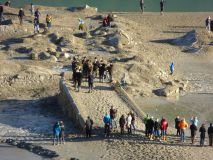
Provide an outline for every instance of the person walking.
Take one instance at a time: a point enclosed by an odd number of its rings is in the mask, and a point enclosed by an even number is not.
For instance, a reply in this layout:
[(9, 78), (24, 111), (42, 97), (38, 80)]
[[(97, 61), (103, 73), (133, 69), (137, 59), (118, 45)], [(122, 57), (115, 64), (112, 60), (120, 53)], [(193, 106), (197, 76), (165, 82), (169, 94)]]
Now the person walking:
[(165, 1), (163, 0), (161, 0), (160, 3), (160, 9), (161, 15), (163, 15), (164, 9), (164, 5)]
[(199, 130), (200, 134), (200, 145), (201, 147), (204, 146), (205, 139), (205, 135), (206, 131), (205, 126), (203, 123)]
[(191, 135), (191, 141), (193, 145), (194, 143), (194, 142), (196, 135), (197, 130), (198, 130), (196, 125), (194, 123), (190, 125)]
[(52, 16), (49, 14), (47, 14), (46, 17), (46, 21), (48, 30), (51, 28), (52, 24)]
[(157, 118), (155, 122), (154, 123), (154, 132), (155, 138), (156, 140), (160, 140), (160, 131), (161, 125), (158, 118)]
[(175, 68), (174, 67), (174, 63), (173, 61), (170, 65), (170, 74), (173, 75)]
[(18, 16), (20, 23), (21, 26), (23, 23), (23, 18), (25, 15), (22, 7), (19, 11)]
[(59, 136), (60, 140), (60, 144), (63, 144), (61, 143), (65, 144), (65, 126), (63, 121), (60, 121), (60, 126), (61, 130)]
[(79, 30), (82, 31), (86, 28), (84, 26), (85, 24), (84, 19), (83, 21), (80, 17), (78, 20), (79, 20)]
[(185, 142), (185, 131), (188, 126), (188, 124), (185, 120), (185, 118), (183, 118), (180, 122), (179, 124), (180, 130), (181, 142)]
[(122, 136), (124, 133), (124, 129), (126, 122), (125, 117), (126, 116), (122, 115), (119, 120), (120, 128), (120, 132)]
[(54, 126), (53, 127), (53, 145), (56, 145), (56, 141), (57, 141), (57, 145), (59, 145), (59, 140), (60, 142), (59, 137), (61, 130), (59, 122), (56, 122)]
[(210, 125), (208, 129), (209, 142), (209, 146), (213, 146), (213, 127), (211, 122)]
[(140, 7), (142, 14), (144, 11), (144, 0), (140, 0)]
[(126, 123), (128, 134), (131, 134), (132, 132), (132, 128), (131, 124), (132, 120), (132, 117), (130, 113), (128, 113), (127, 120), (126, 119), (127, 123)]
[(117, 109), (114, 109), (114, 106), (111, 106), (110, 113), (110, 117), (111, 121), (110, 125), (112, 130), (115, 128), (117, 128), (116, 117), (117, 113)]
[(85, 123), (86, 137), (87, 138), (91, 138), (92, 132), (93, 121), (88, 115), (86, 122)]
[(94, 77), (92, 73), (91, 71), (88, 76), (88, 80), (89, 92), (90, 94), (93, 90)]
[(110, 121), (111, 123), (110, 115), (108, 115), (107, 112), (103, 119), (104, 124), (105, 126), (104, 125), (105, 131), (104, 129), (105, 137), (107, 136), (108, 138), (110, 134)]
[(167, 123), (167, 120), (164, 118), (162, 118), (161, 123), (162, 136), (162, 140), (165, 141), (166, 141), (167, 137), (168, 121)]
[(176, 136), (180, 136), (180, 129), (179, 125), (180, 121), (180, 117), (178, 115), (175, 119), (175, 127), (177, 131), (176, 134)]
[(39, 27), (39, 22), (36, 16), (34, 19), (34, 33), (39, 33), (40, 28)]

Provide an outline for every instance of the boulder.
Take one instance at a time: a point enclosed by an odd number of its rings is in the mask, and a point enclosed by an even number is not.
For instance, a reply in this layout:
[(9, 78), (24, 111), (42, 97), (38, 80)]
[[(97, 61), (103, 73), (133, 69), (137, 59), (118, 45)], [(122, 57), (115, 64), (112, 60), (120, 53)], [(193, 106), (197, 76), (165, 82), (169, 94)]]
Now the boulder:
[(57, 62), (58, 58), (57, 60), (56, 56), (53, 55), (52, 54), (48, 60), (51, 62)]
[(0, 23), (2, 25), (12, 25), (13, 23), (11, 19), (7, 19), (9, 20), (5, 20)]
[(171, 86), (173, 85), (168, 85), (164, 88), (159, 89), (152, 91), (158, 96), (162, 96), (166, 97), (175, 96), (179, 95), (179, 87), (175, 85)]
[(68, 45), (69, 45), (70, 41), (68, 40), (64, 37), (60, 37), (56, 42), (57, 45), (64, 47)]

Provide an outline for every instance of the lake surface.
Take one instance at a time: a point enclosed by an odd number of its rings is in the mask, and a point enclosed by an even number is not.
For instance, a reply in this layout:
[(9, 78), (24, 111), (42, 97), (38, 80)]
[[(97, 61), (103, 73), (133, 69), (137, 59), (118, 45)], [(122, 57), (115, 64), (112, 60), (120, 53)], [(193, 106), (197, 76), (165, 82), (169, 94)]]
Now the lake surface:
[[(91, 6), (95, 6), (97, 7), (99, 11), (139, 11), (139, 0), (11, 0), (13, 6), (18, 7), (24, 6), (26, 4), (33, 2), (34, 4), (52, 6), (63, 6), (67, 7), (76, 6), (81, 6), (87, 4)], [(166, 0), (165, 6), (165, 10), (167, 11), (174, 12), (204, 12), (213, 11), (213, 0)], [(160, 0), (145, 0), (145, 10), (151, 12), (158, 12), (159, 10), (159, 4)], [(7, 0), (0, 0), (0, 2), (4, 2)]]

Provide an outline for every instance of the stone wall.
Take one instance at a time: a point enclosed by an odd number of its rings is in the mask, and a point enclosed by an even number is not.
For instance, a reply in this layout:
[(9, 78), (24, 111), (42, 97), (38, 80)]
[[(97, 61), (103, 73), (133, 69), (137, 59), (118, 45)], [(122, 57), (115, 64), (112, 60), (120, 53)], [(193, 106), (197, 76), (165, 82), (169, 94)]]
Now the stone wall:
[(74, 122), (76, 128), (81, 129), (79, 130), (84, 130), (85, 122), (83, 118), (81, 113), (80, 112), (78, 107), (73, 99), (71, 94), (69, 90), (64, 81), (65, 80), (61, 80), (59, 86), (60, 84), (60, 93), (58, 97), (58, 101), (59, 105), (64, 113)]

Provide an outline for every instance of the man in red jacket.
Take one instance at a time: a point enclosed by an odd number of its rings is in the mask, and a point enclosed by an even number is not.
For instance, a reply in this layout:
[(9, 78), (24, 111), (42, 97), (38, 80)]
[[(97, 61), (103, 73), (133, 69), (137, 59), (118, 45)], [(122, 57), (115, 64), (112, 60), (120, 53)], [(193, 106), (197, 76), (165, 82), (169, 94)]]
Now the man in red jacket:
[(166, 138), (167, 133), (168, 123), (165, 118), (162, 118), (161, 123), (162, 136), (162, 140), (165, 141), (167, 137)]

